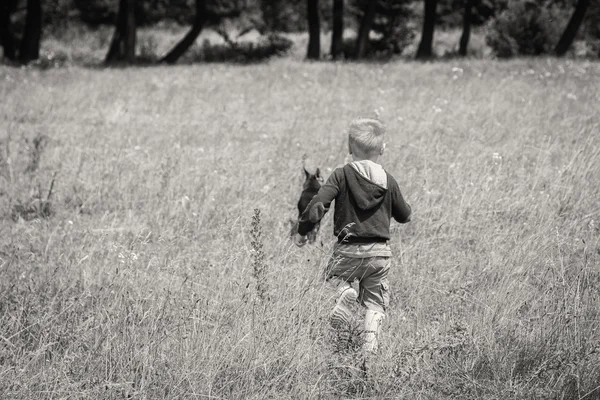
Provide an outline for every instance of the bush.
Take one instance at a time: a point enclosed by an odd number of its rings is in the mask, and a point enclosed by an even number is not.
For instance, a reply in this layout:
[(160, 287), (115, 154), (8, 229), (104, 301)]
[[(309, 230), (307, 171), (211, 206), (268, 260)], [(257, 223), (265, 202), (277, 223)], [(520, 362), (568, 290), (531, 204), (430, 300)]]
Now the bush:
[(547, 8), (529, 0), (515, 0), (510, 2), (508, 8), (500, 14), (496, 20), (491, 23), (486, 39), (487, 43), (498, 57), (505, 58), (520, 55), (538, 55), (551, 52), (560, 37), (564, 23), (565, 13), (553, 8)]
[(275, 56), (279, 56), (285, 54), (293, 45), (292, 41), (284, 37), (275, 34), (272, 34), (261, 37), (257, 42), (245, 41), (235, 42), (220, 44), (212, 44), (206, 39), (202, 46), (192, 48), (183, 59), (189, 62), (223, 62), (246, 63), (260, 62)]

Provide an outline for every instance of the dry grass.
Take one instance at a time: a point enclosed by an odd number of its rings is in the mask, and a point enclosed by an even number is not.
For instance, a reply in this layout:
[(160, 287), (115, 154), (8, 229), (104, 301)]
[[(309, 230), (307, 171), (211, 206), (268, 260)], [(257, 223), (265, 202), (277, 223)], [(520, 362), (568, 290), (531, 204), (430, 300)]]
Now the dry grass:
[[(165, 68), (91, 70), (76, 68), (43, 71), (0, 67), (0, 335), (0, 399), (108, 398), (296, 399), (301, 398), (536, 398), (595, 399), (600, 397), (599, 315), (600, 208), (599, 64), (539, 59), (506, 62), (456, 61), (450, 63), (332, 64), (281, 60), (255, 66), (207, 65)], [(330, 217), (320, 231), (326, 246), (297, 249), (288, 241), (289, 226), (302, 180), (301, 159), (305, 152), (325, 171), (344, 162), (344, 129), (349, 119), (381, 107), (390, 132), (388, 151), (382, 162), (397, 178), (415, 213), (411, 224), (393, 227), (394, 268), (391, 274), (392, 302), (381, 351), (366, 380), (356, 369), (361, 360), (352, 352), (333, 353), (325, 319), (330, 304), (319, 277), (332, 241)], [(53, 194), (46, 196), (55, 173)], [(17, 206), (34, 211), (22, 215)]]

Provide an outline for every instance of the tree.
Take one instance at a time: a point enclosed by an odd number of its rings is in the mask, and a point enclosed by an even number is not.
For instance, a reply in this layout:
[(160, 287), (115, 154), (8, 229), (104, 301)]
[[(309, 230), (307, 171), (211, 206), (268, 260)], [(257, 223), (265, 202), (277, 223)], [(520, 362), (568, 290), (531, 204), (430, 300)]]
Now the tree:
[(332, 32), (331, 51), (331, 55), (333, 59), (338, 59), (343, 53), (343, 41), (344, 19), (344, 0), (333, 0), (333, 23)]
[(578, 0), (573, 13), (559, 41), (554, 50), (557, 56), (563, 56), (567, 51), (573, 42), (581, 24), (583, 20), (587, 9), (590, 3), (590, 0)]
[(432, 54), (432, 47), (435, 25), (436, 14), (437, 0), (424, 0), (424, 17), (421, 41), (418, 48), (416, 58), (421, 59), (431, 58)]
[(369, 35), (375, 14), (376, 13), (377, 1), (373, 0), (368, 2), (368, 5), (366, 10), (362, 17), (356, 42), (355, 53), (354, 55), (357, 60), (364, 57), (366, 52), (367, 46), (369, 39)]
[(4, 57), (12, 61), (15, 61), (17, 56), (15, 43), (15, 39), (11, 30), (11, 15), (14, 10), (16, 5), (16, 1), (3, 0), (0, 6), (0, 44), (3, 48)]
[(19, 61), (24, 64), (39, 58), (42, 27), (42, 13), (41, 0), (27, 0), (27, 11), (24, 34), (21, 40), (19, 52)]
[(136, 33), (136, 29), (135, 6), (136, 0), (120, 0), (115, 29), (110, 47), (105, 59), (106, 63), (122, 62), (133, 63), (135, 59)]
[(25, 7), (26, 12), (24, 28), (20, 43), (16, 41), (12, 31), (11, 14), (16, 11), (17, 5), (17, 0), (3, 0), (0, 6), (0, 43), (3, 47), (4, 57), (10, 60), (14, 61), (18, 60), (21, 64), (26, 64), (39, 58), (41, 37), (42, 33), (42, 18), (43, 14), (41, 0), (28, 0)]
[(172, 64), (176, 62), (195, 42), (202, 30), (206, 20), (206, 4), (205, 0), (196, 0), (195, 5), (196, 3), (195, 18), (192, 27), (183, 39), (166, 55), (161, 60), (161, 62)]
[(320, 58), (320, 20), (319, 15), (318, 0), (307, 0), (307, 17), (308, 23), (309, 39), (307, 51), (307, 58), (310, 59), (315, 59), (315, 60)]
[(459, 45), (459, 54), (462, 56), (466, 56), (468, 51), (468, 44), (470, 39), (470, 35), (472, 19), (472, 11), (475, 1), (476, 0), (465, 0), (465, 6), (463, 16), (463, 29)]

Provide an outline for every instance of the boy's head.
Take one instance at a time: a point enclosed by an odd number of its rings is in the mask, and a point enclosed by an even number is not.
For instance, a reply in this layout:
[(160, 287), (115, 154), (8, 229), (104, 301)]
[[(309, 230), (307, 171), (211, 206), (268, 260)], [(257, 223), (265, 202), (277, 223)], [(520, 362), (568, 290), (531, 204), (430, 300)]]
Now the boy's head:
[(384, 152), (385, 146), (385, 126), (379, 119), (365, 118), (357, 118), (351, 122), (348, 131), (348, 138), (349, 152), (355, 160), (366, 159), (370, 159), (374, 161)]

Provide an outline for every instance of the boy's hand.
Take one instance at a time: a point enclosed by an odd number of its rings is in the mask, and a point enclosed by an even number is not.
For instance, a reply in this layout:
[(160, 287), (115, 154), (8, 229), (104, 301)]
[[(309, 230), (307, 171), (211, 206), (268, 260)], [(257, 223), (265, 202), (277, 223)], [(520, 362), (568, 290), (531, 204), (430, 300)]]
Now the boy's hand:
[(303, 247), (307, 242), (307, 236), (303, 236), (298, 233), (295, 233), (293, 237), (293, 241), (295, 245), (299, 247)]

